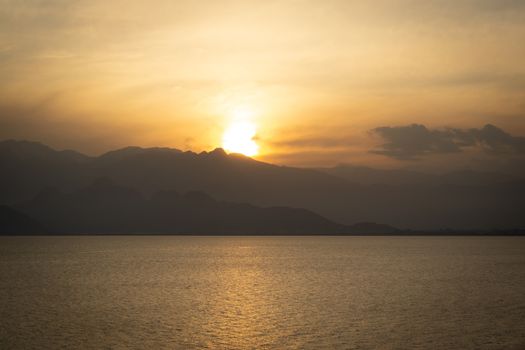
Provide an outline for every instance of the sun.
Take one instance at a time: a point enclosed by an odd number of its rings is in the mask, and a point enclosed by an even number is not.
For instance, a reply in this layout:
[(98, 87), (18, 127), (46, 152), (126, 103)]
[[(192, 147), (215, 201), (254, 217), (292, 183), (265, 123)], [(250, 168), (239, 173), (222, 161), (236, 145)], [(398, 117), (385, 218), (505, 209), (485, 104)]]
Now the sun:
[(255, 139), (257, 128), (255, 124), (246, 120), (236, 120), (238, 121), (233, 121), (225, 131), (222, 140), (222, 145), (225, 150), (232, 153), (239, 153), (251, 157), (257, 155), (259, 150), (259, 147), (255, 141)]

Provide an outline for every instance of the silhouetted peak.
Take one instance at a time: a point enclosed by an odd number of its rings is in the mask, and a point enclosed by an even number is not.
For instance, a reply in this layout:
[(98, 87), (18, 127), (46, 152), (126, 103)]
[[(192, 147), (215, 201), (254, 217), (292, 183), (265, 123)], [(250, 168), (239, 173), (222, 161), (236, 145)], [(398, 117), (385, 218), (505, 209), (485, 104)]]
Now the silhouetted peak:
[(175, 148), (160, 147), (144, 148), (136, 146), (130, 146), (124, 148), (108, 152), (100, 156), (99, 159), (106, 160), (120, 160), (136, 156), (150, 154), (179, 154), (183, 152)]
[(126, 147), (110, 151), (103, 154), (102, 157), (106, 156), (121, 155), (134, 154), (143, 152), (144, 150), (143, 148), (136, 146), (128, 146)]
[(79, 160), (87, 160), (89, 157), (73, 150), (68, 150), (58, 151), (48, 146), (38, 142), (19, 140), (6, 140), (0, 142), (0, 154), (7, 154), (23, 159), (45, 159), (54, 155), (59, 155), (62, 159)]
[(211, 155), (220, 156), (227, 156), (227, 154), (223, 148), (216, 148), (211, 152), (210, 153)]
[(30, 141), (18, 140), (10, 139), (8, 140), (0, 141), (0, 148), (22, 148), (31, 149), (29, 148), (36, 149), (42, 149), (51, 151), (52, 149), (49, 147), (39, 142)]
[(228, 154), (221, 148), (215, 148), (214, 150), (209, 152), (205, 151), (199, 153), (199, 156), (205, 156), (215, 158), (227, 158), (228, 156)]
[(234, 158), (244, 160), (261, 163), (252, 158), (241, 153), (230, 153), (227, 155), (231, 158)]

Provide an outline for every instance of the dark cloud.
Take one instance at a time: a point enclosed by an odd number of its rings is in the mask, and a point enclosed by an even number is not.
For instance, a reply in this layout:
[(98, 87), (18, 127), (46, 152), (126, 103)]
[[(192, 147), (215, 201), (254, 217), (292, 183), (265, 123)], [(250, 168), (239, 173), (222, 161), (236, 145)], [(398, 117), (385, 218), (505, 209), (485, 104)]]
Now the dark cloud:
[(489, 124), (481, 129), (473, 129), (469, 130), (472, 135), (485, 150), (492, 153), (505, 154), (525, 154), (525, 137), (519, 137), (513, 136), (506, 132), (492, 125)]
[(379, 148), (370, 152), (402, 160), (415, 160), (422, 156), (432, 154), (460, 153), (466, 147), (478, 147), (489, 153), (496, 154), (525, 154), (525, 137), (520, 137), (514, 136), (495, 126), (488, 124), (480, 129), (456, 129), (452, 128), (442, 129), (429, 129), (423, 125), (417, 124), (413, 124), (408, 126), (388, 127), (377, 127), (370, 132), (381, 137), (385, 142)]
[(373, 150), (372, 153), (380, 154), (399, 159), (414, 159), (418, 156), (435, 153), (453, 153), (461, 151), (461, 147), (454, 139), (449, 130), (429, 130), (423, 125), (413, 124), (408, 126), (392, 127), (379, 127), (372, 130), (372, 132), (378, 135), (386, 141), (379, 150)]

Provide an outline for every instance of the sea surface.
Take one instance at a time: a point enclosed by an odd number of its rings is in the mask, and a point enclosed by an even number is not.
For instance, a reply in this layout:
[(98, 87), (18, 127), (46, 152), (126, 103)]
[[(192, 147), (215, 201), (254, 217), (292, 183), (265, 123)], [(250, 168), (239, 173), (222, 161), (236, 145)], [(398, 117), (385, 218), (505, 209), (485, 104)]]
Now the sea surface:
[(525, 349), (525, 237), (272, 237), (69, 236), (65, 237), (0, 237), (0, 349), (414, 349)]

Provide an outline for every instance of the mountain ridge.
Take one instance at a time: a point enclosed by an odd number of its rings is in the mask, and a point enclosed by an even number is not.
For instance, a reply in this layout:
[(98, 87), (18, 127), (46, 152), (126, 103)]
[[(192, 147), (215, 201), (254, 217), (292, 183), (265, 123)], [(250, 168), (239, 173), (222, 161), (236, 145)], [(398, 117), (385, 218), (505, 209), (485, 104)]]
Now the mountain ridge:
[(56, 233), (100, 234), (104, 233), (131, 234), (143, 233), (156, 234), (239, 234), (243, 235), (260, 234), (271, 235), (338, 234), (377, 234), (399, 232), (394, 228), (386, 225), (372, 224), (363, 224), (352, 226), (338, 224), (306, 209), (283, 207), (260, 207), (249, 204), (218, 201), (203, 192), (191, 191), (183, 194), (173, 191), (158, 192), (147, 198), (134, 189), (114, 184), (109, 178), (101, 178), (86, 187), (70, 193), (64, 193), (57, 190), (46, 190), (38, 195), (33, 200), (20, 204), (16, 208), (25, 214), (35, 218)]
[[(414, 180), (399, 184), (365, 184), (318, 170), (297, 168), (264, 163), (241, 155), (227, 154), (221, 149), (199, 153), (162, 148), (122, 148), (118, 157), (71, 157), (49, 148), (44, 152), (45, 156), (20, 158), (13, 150), (17, 144), (11, 141), (6, 148), (6, 142), (0, 143), (0, 203), (11, 205), (32, 198), (45, 187), (55, 187), (63, 191), (73, 191), (86, 186), (98, 178), (106, 177), (119, 184), (136, 189), (146, 197), (163, 190), (174, 190), (181, 193), (198, 190), (225, 201), (254, 204), (261, 207), (278, 206), (305, 208), (336, 222), (349, 225), (358, 222), (383, 222), (398, 227), (413, 229), (440, 229), (451, 227), (459, 229), (525, 227), (525, 216), (520, 208), (525, 192), (525, 180), (512, 178), (509, 182), (474, 180), (478, 173), (466, 173), (459, 177), (460, 181), (416, 184)], [(27, 149), (27, 142), (21, 145)], [(471, 179), (473, 185), (467, 185)]]

